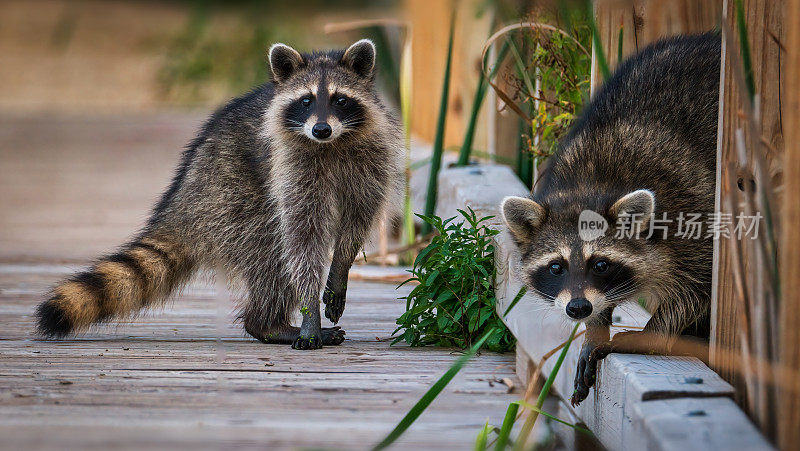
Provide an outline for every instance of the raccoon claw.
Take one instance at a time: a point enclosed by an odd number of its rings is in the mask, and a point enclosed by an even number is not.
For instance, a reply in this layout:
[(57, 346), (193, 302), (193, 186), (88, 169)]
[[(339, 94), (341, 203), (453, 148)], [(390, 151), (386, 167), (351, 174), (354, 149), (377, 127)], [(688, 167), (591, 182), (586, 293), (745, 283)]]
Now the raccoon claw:
[(307, 336), (299, 335), (292, 344), (292, 348), (298, 350), (309, 350), (318, 349), (322, 348), (323, 344), (322, 335), (315, 335)]
[(333, 290), (327, 289), (324, 292), (322, 300), (325, 305), (325, 317), (329, 319), (332, 323), (337, 324), (342, 315), (345, 307), (345, 294), (336, 294)]
[(308, 337), (304, 337), (303, 335), (298, 335), (292, 343), (292, 349), (305, 350), (319, 349), (326, 345), (330, 345), (334, 346), (339, 345), (345, 340), (345, 331), (338, 326), (330, 328), (322, 328), (320, 334), (314, 334)]
[(594, 384), (596, 379), (597, 365), (598, 359), (592, 359), (593, 351), (598, 347), (590, 343), (584, 343), (579, 357), (577, 369), (574, 382), (574, 392), (570, 400), (573, 407), (577, 406), (588, 396), (590, 389)]

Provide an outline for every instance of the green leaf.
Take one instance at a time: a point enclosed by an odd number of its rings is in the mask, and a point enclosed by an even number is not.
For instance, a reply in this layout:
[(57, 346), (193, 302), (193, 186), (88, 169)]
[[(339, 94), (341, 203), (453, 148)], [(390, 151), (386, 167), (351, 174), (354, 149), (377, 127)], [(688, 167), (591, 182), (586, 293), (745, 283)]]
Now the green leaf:
[(492, 331), (489, 331), (479, 340), (463, 355), (457, 359), (447, 372), (438, 380), (433, 385), (413, 407), (391, 432), (379, 443), (372, 450), (381, 450), (386, 448), (399, 438), (416, 420), (427, 408), (463, 367), (475, 354), (481, 347)]
[(489, 433), (493, 428), (489, 424), (487, 418), (487, 421), (477, 436), (475, 445), (474, 450), (477, 451), (483, 451), (487, 448), (488, 438)]

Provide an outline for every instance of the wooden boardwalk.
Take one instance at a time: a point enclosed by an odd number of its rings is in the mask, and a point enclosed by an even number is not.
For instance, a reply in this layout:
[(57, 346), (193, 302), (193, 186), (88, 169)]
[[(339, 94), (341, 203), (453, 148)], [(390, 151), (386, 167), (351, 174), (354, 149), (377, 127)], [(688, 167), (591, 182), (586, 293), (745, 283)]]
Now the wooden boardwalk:
[[(0, 128), (0, 304), (0, 449), (175, 449), (228, 449), (234, 447), (268, 449), (325, 448), (364, 449), (379, 441), (458, 356), (445, 349), (390, 347), (388, 337), (405, 305), (396, 299), (409, 289), (395, 290), (394, 285), (357, 280), (350, 283), (347, 308), (341, 323), (348, 337), (342, 346), (303, 352), (284, 346), (264, 345), (246, 337), (235, 321), (234, 304), (209, 282), (197, 278), (169, 307), (117, 325), (104, 325), (69, 341), (40, 341), (33, 333), (32, 311), (52, 283), (85, 263), (95, 252), (110, 248), (135, 229), (145, 215), (152, 198), (165, 186), (180, 145), (158, 152), (157, 142), (185, 142), (198, 120), (138, 119), (39, 123), (32, 119), (2, 121)], [(486, 418), (499, 425), (509, 402), (516, 399), (498, 379), (513, 378), (513, 354), (484, 353), (470, 363), (399, 442), (398, 449), (468, 449)]]

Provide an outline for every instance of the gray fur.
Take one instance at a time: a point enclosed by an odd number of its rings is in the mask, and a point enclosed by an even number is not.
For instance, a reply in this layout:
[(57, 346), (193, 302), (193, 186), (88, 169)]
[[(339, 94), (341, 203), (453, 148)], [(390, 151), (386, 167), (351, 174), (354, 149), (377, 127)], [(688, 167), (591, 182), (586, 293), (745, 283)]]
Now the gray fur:
[[(319, 301), (325, 274), (333, 254), (326, 299), (336, 299), (334, 308), (326, 314), (337, 322), (344, 307), (347, 273), (374, 222), (393, 204), (403, 187), (403, 142), (401, 126), (376, 95), (372, 74), (357, 73), (342, 60), (344, 51), (300, 55), (288, 46), (272, 47), (270, 56), (287, 60), (270, 59), (273, 68), (279, 67), (273, 82), (267, 83), (221, 108), (210, 119), (186, 152), (172, 184), (154, 211), (144, 231), (132, 243), (149, 236), (165, 237), (185, 252), (192, 271), (200, 267), (224, 268), (229, 278), (241, 282), (248, 295), (240, 313), (246, 331), (263, 342), (292, 343), (296, 348), (311, 349), (341, 342), (344, 334), (337, 329), (320, 329)], [(322, 79), (337, 84), (364, 106), (363, 119), (348, 125), (338, 138), (322, 143), (307, 138), (301, 131), (285, 125), (284, 110), (313, 84), (318, 85)], [(294, 314), (304, 311), (302, 329), (290, 327)]]
[[(676, 237), (677, 222), (670, 223), (668, 238), (615, 239), (617, 218), (624, 210), (648, 212), (654, 207), (655, 219), (667, 212), (674, 221), (679, 212), (703, 214), (703, 222), (714, 209), (714, 194), (720, 58), (720, 37), (716, 34), (671, 38), (654, 44), (620, 65), (616, 72), (596, 94), (550, 161), (533, 199), (541, 210), (533, 215), (542, 223), (531, 226), (531, 220), (520, 222), (519, 202), (511, 202), (506, 220), (523, 256), (522, 264), (530, 284), (542, 299), (554, 303), (563, 315), (565, 300), (557, 295), (565, 292), (573, 298), (588, 298), (595, 308), (586, 320), (588, 331), (576, 382), (576, 401), (583, 400), (593, 382), (597, 359), (590, 359), (593, 349), (608, 340), (612, 307), (644, 296), (654, 314), (644, 330), (667, 340), (688, 331), (707, 335), (709, 319), (713, 241), (709, 238), (696, 240)], [(578, 235), (578, 218), (583, 209), (598, 212), (608, 220), (610, 227), (605, 236), (586, 245)], [(551, 282), (540, 269), (554, 258), (561, 258), (568, 269), (560, 282)], [(604, 279), (591, 272), (599, 258), (613, 263), (616, 280)], [(647, 191), (641, 191), (624, 200), (620, 199), (638, 190), (648, 190), (656, 197), (653, 205)]]

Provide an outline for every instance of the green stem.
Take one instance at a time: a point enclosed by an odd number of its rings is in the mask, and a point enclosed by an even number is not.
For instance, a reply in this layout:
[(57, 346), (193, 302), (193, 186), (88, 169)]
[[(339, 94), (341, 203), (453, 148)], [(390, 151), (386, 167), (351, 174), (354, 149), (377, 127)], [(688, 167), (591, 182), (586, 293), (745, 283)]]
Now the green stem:
[[(436, 206), (438, 174), (441, 166), (447, 112), (448, 108), (449, 88), (450, 83), (455, 23), (455, 16), (456, 10), (453, 4), (452, 8), (448, 42), (448, 47), (443, 86), (441, 98), (435, 138), (429, 176), (425, 208), (425, 215), (430, 217), (434, 215)], [(431, 227), (429, 223), (424, 223), (422, 229), (422, 236), (426, 235), (431, 232)]]
[[(537, 410), (530, 412), (520, 432), (514, 448), (516, 450), (522, 450), (537, 419), (544, 402), (548, 395), (556, 377), (561, 367), (572, 342), (574, 338), (580, 323), (576, 323), (572, 330), (570, 335), (555, 364), (541, 390), (537, 399), (536, 406)], [(541, 371), (541, 367), (537, 370)]]
[(610, 77), (610, 72), (605, 55), (599, 32), (597, 28), (594, 16), (594, 11), (591, 0), (585, 0), (585, 7), (587, 18), (592, 34), (594, 54), (597, 60), (598, 66), (605, 81)]
[(388, 435), (378, 444), (373, 449), (373, 451), (378, 451), (386, 448), (399, 438), (414, 422), (425, 410), (449, 383), (461, 369), (477, 352), (483, 344), (494, 332), (496, 328), (492, 328), (484, 334), (482, 338), (475, 343), (467, 352), (456, 360), (456, 361), (440, 379), (436, 381), (433, 385), (411, 409), (408, 413)]
[[(473, 101), (470, 117), (465, 134), (464, 141), (460, 150), (457, 166), (466, 166), (469, 162), (472, 150), (477, 122), (479, 112), (488, 89), (488, 80), (481, 73), (478, 83)], [(488, 76), (489, 81), (494, 78), (509, 48), (508, 41), (505, 41), (497, 57), (494, 65)]]
[(511, 430), (516, 420), (517, 413), (519, 408), (519, 404), (515, 402), (510, 404), (508, 407), (505, 418), (500, 431), (499, 436), (495, 444), (495, 451), (501, 451), (505, 449), (510, 435)]

